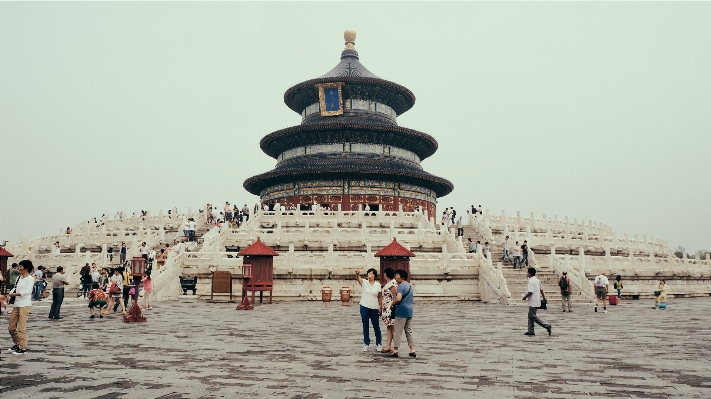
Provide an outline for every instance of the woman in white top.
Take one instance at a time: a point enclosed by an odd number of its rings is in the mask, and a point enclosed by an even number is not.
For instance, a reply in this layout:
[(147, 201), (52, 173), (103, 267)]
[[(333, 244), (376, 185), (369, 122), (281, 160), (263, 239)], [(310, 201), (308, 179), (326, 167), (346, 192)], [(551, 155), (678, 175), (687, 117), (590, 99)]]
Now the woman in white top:
[(374, 268), (367, 269), (367, 280), (363, 280), (360, 275), (361, 269), (355, 271), (356, 275), (356, 279), (362, 287), (362, 292), (360, 304), (360, 313), (363, 325), (364, 346), (362, 351), (368, 351), (370, 342), (369, 331), (369, 322), (372, 323), (375, 334), (376, 342), (376, 351), (380, 352), (382, 349), (382, 339), (379, 324), (380, 306), (381, 286), (377, 280), (377, 272)]

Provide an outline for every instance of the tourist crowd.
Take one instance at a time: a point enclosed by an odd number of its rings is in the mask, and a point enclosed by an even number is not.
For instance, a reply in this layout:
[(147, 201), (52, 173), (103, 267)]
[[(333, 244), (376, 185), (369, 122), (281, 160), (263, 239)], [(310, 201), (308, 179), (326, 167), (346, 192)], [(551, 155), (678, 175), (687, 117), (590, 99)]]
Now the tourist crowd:
[[(95, 319), (95, 308), (99, 313), (99, 319), (116, 312), (120, 306), (122, 316), (126, 316), (129, 299), (136, 299), (143, 290), (143, 310), (151, 310), (150, 298), (152, 290), (151, 265), (146, 268), (146, 278), (139, 283), (130, 275), (127, 262), (117, 267), (98, 269), (94, 263), (91, 267), (87, 263), (80, 271), (81, 290), (77, 296), (83, 296), (88, 303), (90, 319)], [(8, 328), (14, 344), (8, 351), (15, 355), (21, 355), (26, 352), (27, 338), (26, 326), (32, 306), (32, 301), (41, 301), (46, 287), (47, 272), (43, 266), (38, 266), (36, 272), (31, 260), (23, 260), (18, 263), (13, 263), (8, 274), (7, 295), (0, 295), (0, 307), (3, 314), (11, 314)], [(61, 320), (60, 312), (64, 297), (65, 286), (69, 285), (64, 269), (60, 265), (51, 276), (52, 292), (52, 300), (48, 320)], [(4, 278), (0, 276), (0, 282)]]

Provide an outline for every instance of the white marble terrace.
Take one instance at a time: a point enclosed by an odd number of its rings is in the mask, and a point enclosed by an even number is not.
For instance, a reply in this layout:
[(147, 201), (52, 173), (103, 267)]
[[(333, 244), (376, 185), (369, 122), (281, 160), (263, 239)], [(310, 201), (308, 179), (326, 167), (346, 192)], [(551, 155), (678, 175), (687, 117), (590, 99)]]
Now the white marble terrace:
[[(212, 228), (205, 236), (198, 252), (195, 246), (172, 251), (163, 267), (154, 272), (154, 291), (158, 300), (176, 299), (180, 293), (178, 277), (182, 275), (199, 276), (198, 297), (207, 298), (210, 293), (210, 276), (216, 270), (228, 270), (236, 277), (241, 276), (242, 259), (233, 252), (226, 252), (226, 247), (246, 247), (259, 238), (281, 254), (275, 258), (275, 298), (317, 300), (324, 285), (336, 290), (345, 285), (357, 293), (352, 276), (356, 268), (378, 267), (379, 259), (372, 255), (395, 238), (417, 255), (411, 259), (411, 270), (415, 278), (413, 285), (419, 298), (478, 300), (499, 303), (513, 303), (500, 262), (466, 252), (454, 226), (440, 226), (427, 213), (394, 211), (313, 211), (258, 212), (239, 228)], [(626, 294), (648, 296), (659, 278), (667, 278), (672, 295), (694, 296), (711, 294), (711, 259), (676, 259), (666, 241), (656, 238), (617, 236), (609, 226), (596, 222), (565, 218), (529, 217), (498, 215), (493, 217), (488, 210), (482, 215), (468, 215), (465, 228), (491, 243), (494, 251), (506, 235), (517, 241), (529, 240), (529, 258), (534, 267), (559, 273), (568, 270), (576, 287), (589, 299), (593, 297), (591, 279), (602, 270), (609, 276), (621, 274), (626, 281)], [(108, 264), (106, 249), (126, 241), (129, 246), (129, 259), (143, 240), (150, 246), (181, 241), (183, 221), (193, 216), (200, 225), (205, 221), (204, 212), (180, 213), (136, 216), (99, 221), (84, 221), (74, 226), (72, 234), (48, 234), (29, 241), (25, 238), (7, 248), (17, 256), (12, 260), (30, 259), (51, 269), (61, 265), (78, 280), (78, 270), (86, 262), (96, 262), (100, 267)], [(62, 253), (56, 254), (50, 249), (56, 240), (62, 245)], [(239, 292), (240, 280), (235, 278), (232, 290)]]

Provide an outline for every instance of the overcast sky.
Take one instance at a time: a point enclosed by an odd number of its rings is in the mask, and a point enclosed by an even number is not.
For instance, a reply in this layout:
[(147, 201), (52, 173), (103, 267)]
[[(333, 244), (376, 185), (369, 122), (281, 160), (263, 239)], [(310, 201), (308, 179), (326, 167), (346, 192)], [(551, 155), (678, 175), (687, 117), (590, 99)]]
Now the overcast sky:
[(241, 187), (246, 178), (272, 169), (276, 162), (259, 150), (259, 139), (272, 131), (299, 124), (301, 118), (283, 104), (283, 92), (292, 85), (322, 75), (338, 63), (345, 29), (357, 30), (356, 46), (362, 63), (376, 75), (408, 87), (418, 97), (414, 108), (397, 119), (400, 125), (428, 133), (439, 141), (439, 151), (423, 163), (425, 170), (453, 181), (455, 192), (439, 200), (438, 207), (453, 206), (461, 213), (472, 203), (492, 210), (577, 217), (608, 223), (616, 232), (661, 237), (692, 251), (711, 247), (710, 171), (711, 93), (711, 3), (700, 3), (220, 3), (1, 3), (0, 13), (0, 240), (16, 241), (25, 232), (32, 238), (105, 213), (197, 208), (207, 202), (253, 204), (258, 200)]

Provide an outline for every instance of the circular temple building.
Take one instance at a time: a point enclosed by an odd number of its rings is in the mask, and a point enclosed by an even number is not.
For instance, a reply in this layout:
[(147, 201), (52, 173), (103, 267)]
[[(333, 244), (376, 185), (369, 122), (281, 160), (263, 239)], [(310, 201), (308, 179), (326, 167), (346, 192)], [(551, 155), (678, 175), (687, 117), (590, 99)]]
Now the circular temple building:
[(269, 205), (271, 209), (275, 203), (289, 207), (293, 205), (298, 209), (309, 209), (314, 202), (333, 210), (355, 210), (369, 206), (370, 210), (396, 210), (413, 211), (420, 206), (434, 217), (436, 199), (453, 191), (452, 182), (423, 171), (421, 161), (434, 154), (438, 145), (436, 140), (428, 134), (398, 126), (397, 117), (411, 108), (415, 102), (415, 95), (405, 87), (376, 76), (361, 64), (355, 46), (355, 31), (345, 31), (346, 48), (341, 54), (341, 61), (325, 75), (298, 84), (288, 89), (284, 95), (285, 104), (303, 117), (300, 125), (273, 132), (261, 139), (260, 148), (278, 162), (273, 170), (247, 179), (244, 183), (245, 190), (260, 197), (261, 203)]

